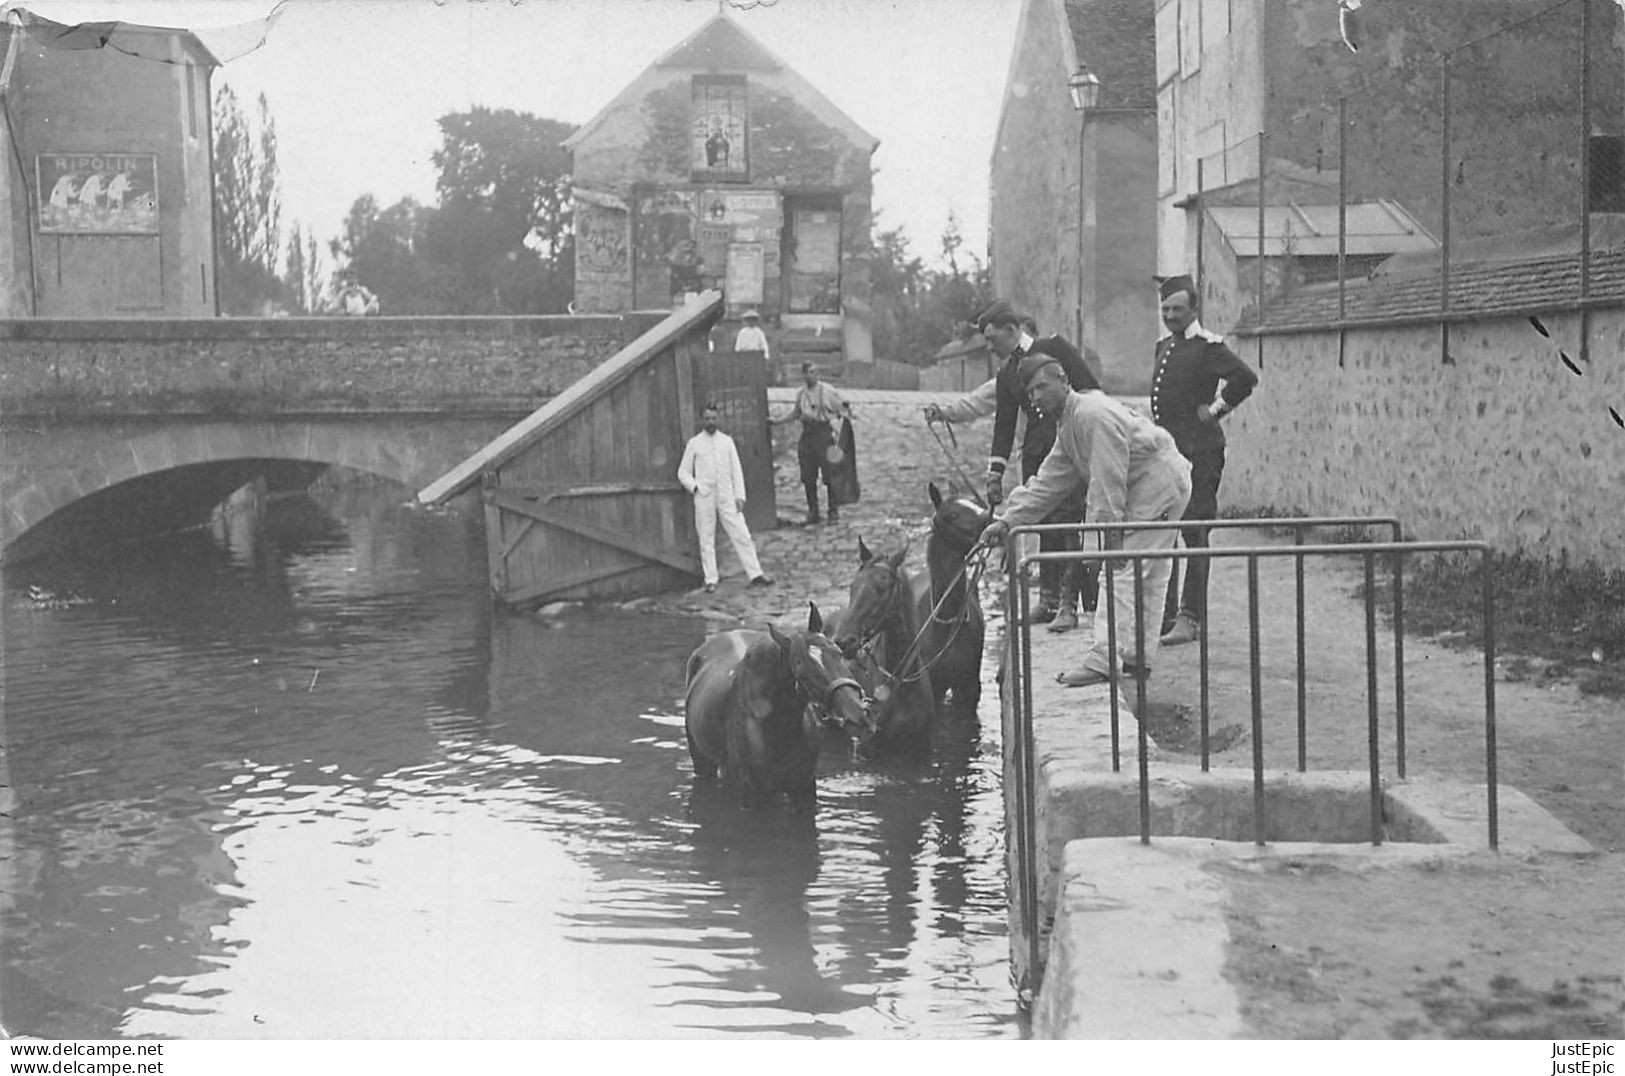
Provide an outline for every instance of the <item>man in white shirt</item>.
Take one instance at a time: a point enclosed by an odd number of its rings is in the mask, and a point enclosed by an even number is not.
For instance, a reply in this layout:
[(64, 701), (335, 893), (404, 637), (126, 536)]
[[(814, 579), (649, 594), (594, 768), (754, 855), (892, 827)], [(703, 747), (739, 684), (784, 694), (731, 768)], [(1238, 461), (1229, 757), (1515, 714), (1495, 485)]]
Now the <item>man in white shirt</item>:
[(753, 309), (743, 313), (744, 326), (737, 333), (734, 344), (734, 352), (761, 351), (766, 362), (771, 363), (771, 356), (767, 337), (760, 324), (760, 317), (757, 311)]
[(715, 403), (707, 403), (702, 414), (702, 430), (688, 441), (678, 471), (679, 481), (694, 497), (696, 531), (698, 536), (706, 592), (714, 592), (719, 582), (715, 543), (716, 523), (720, 520), (752, 585), (767, 586), (773, 581), (762, 571), (752, 539), (742, 513), (746, 502), (745, 483), (737, 450), (731, 438), (717, 429), (719, 411)]
[[(1166, 430), (1098, 390), (1072, 391), (1060, 364), (1051, 356), (1033, 353), (1020, 361), (1014, 380), (1036, 408), (1056, 418), (1056, 440), (1033, 479), (1009, 494), (1003, 516), (984, 529), (983, 544), (1001, 545), (1012, 527), (1040, 522), (1073, 488), (1088, 482), (1088, 518), (1099, 523), (1180, 519), (1191, 493), (1191, 467)], [(1106, 683), (1116, 661), (1124, 671), (1142, 677), (1150, 673), (1150, 656), (1136, 652), (1135, 578), (1132, 565), (1120, 563), (1114, 571), (1118, 656), (1111, 653), (1108, 639), (1106, 573), (1101, 571), (1093, 640), (1080, 669), (1062, 673), (1056, 678), (1070, 687)], [(1106, 532), (1106, 548), (1150, 551), (1172, 549), (1178, 532), (1171, 528)], [(1141, 598), (1156, 617), (1169, 579), (1170, 561), (1164, 557), (1141, 560)], [(1147, 633), (1148, 648), (1154, 652), (1159, 636), (1155, 619)]]

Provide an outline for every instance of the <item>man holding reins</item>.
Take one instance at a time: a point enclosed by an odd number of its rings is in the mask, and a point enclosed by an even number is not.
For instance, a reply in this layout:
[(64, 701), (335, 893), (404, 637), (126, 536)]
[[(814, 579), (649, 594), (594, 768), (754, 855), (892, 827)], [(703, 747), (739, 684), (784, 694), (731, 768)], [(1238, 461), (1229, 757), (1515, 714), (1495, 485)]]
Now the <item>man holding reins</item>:
[[(1025, 431), (1021, 451), (1022, 480), (1031, 481), (1055, 440), (1055, 418), (1034, 411), (1016, 380), (1017, 365), (1028, 355), (1047, 355), (1060, 365), (1071, 387), (1080, 391), (1099, 390), (1101, 386), (1077, 348), (1060, 336), (1036, 337), (1026, 328), (1032, 321), (1013, 311), (1009, 303), (998, 299), (977, 316), (976, 326), (992, 350), (1005, 361), (994, 378), (952, 403), (925, 407), (926, 420), (965, 423), (993, 412), (995, 419), (987, 473), (987, 502), (995, 508), (1004, 498), (1004, 478), (1014, 441), (1018, 413), (1025, 412)], [(1053, 631), (1069, 630), (1077, 625), (1076, 605), (1080, 596), (1086, 612), (1095, 608), (1096, 566), (1044, 564), (1040, 572), (1040, 608), (1033, 618), (1035, 623), (1049, 622)], [(1064, 496), (1042, 523), (1078, 523), (1085, 517), (1086, 484)], [(1079, 548), (1079, 536), (1075, 532), (1040, 535), (1040, 550), (1053, 551)]]
[[(1040, 522), (1055, 506), (1086, 483), (1089, 517), (1097, 522), (1157, 521), (1180, 517), (1191, 494), (1190, 467), (1168, 432), (1097, 389), (1081, 392), (1072, 389), (1059, 363), (1049, 355), (1029, 355), (1021, 360), (1011, 379), (1033, 406), (1055, 421), (1055, 444), (1032, 479), (1009, 495), (1003, 516), (986, 526), (980, 541), (989, 546), (1002, 544), (1013, 527)], [(1113, 597), (1106, 594), (1105, 575), (1101, 576), (1092, 643), (1079, 668), (1057, 676), (1067, 687), (1106, 683), (1119, 660), (1123, 671), (1142, 677), (1150, 674), (1150, 654), (1136, 651), (1135, 575), (1132, 569), (1115, 573)], [(1106, 548), (1153, 551), (1174, 547), (1175, 530), (1161, 528), (1106, 532)], [(1147, 602), (1159, 602), (1168, 579), (1170, 561), (1162, 556), (1139, 561), (1141, 596)], [(1107, 598), (1115, 597), (1118, 654), (1112, 654), (1108, 639)], [(1158, 635), (1148, 631), (1148, 649), (1154, 652)]]

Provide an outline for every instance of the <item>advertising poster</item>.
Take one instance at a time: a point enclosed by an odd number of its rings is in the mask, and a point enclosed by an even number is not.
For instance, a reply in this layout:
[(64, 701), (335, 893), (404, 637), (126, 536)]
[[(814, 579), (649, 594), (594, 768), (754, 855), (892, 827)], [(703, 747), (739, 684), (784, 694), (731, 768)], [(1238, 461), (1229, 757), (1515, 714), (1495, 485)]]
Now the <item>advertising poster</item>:
[(726, 295), (729, 303), (735, 305), (760, 305), (763, 301), (764, 258), (761, 243), (734, 243), (728, 249), (726, 285)]
[(39, 194), (39, 228), (42, 233), (73, 234), (159, 234), (159, 208), (156, 175), (156, 155), (119, 153), (49, 153), (36, 156), (36, 176)]

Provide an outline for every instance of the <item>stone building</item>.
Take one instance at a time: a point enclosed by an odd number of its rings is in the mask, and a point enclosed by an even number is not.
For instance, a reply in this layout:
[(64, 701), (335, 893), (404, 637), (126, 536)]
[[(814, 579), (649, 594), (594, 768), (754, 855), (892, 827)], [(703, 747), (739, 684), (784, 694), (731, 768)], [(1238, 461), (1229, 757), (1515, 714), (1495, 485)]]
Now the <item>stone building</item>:
[[(1358, 6), (1355, 47), (1344, 40), (1337, 0), (1156, 0), (1157, 208), (1157, 273), (1201, 272), (1205, 303), (1227, 311), (1209, 326), (1227, 330), (1256, 287), (1250, 271), (1239, 275), (1241, 296), (1216, 295), (1208, 289), (1239, 273), (1217, 237), (1235, 239), (1235, 223), (1228, 228), (1201, 207), (1258, 205), (1260, 173), (1264, 174), (1265, 246), (1281, 248), (1307, 233), (1284, 231), (1303, 207), (1314, 218), (1346, 198), (1379, 233), (1365, 238), (1364, 253), (1374, 256), (1432, 250), (1445, 233), (1442, 169), (1446, 102), (1441, 93), (1441, 51), (1457, 50), (1450, 63), (1449, 131), (1452, 172), (1449, 230), (1455, 241), (1574, 223), (1580, 215), (1582, 156), (1579, 84), (1581, 7), (1530, 0), (1366, 0)], [(1617, 146), (1621, 117), (1620, 10), (1615, 3), (1592, 2), (1593, 167)], [(1275, 265), (1266, 274), (1266, 293), (1296, 278), (1288, 266)], [(1345, 138), (1339, 142), (1339, 98), (1344, 103)], [(1258, 243), (1256, 222), (1239, 246)], [(1397, 208), (1400, 216), (1388, 220), (1384, 205)]]
[(212, 209), (210, 82), (217, 59), (191, 32), (119, 22), (64, 26), (14, 8), (0, 28), (0, 160), (0, 317), (213, 316), (216, 312)]
[[(990, 259), (995, 291), (1035, 317), (1042, 331), (1060, 333), (1099, 352), (1104, 369), (1097, 371), (1108, 391), (1143, 392), (1148, 388), (1154, 342), (1159, 333), (1156, 287), (1156, 131), (1152, 0), (1025, 0), (1021, 11), (990, 168)], [(1072, 91), (1093, 84), (1099, 92), (1091, 107), (1081, 108)]]
[(722, 287), (730, 318), (756, 308), (779, 345), (779, 355), (814, 349), (859, 362), (872, 361), (869, 278), (860, 256), (869, 243), (874, 138), (725, 14), (718, 14), (640, 74), (564, 143), (572, 151), (576, 217), (576, 310), (582, 314), (668, 308), (685, 293)]

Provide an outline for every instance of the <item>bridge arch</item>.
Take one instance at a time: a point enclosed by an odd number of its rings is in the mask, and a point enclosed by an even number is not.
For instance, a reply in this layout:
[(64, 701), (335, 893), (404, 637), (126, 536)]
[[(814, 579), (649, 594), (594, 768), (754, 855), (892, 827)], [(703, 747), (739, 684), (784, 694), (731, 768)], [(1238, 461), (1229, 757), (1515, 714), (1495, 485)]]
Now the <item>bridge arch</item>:
[(512, 424), (518, 415), (471, 416), (422, 414), (374, 414), (315, 415), (284, 419), (236, 418), (185, 415), (141, 420), (29, 419), (25, 425), (8, 421), (0, 436), (6, 459), (0, 475), (0, 545), (7, 561), (38, 554), (29, 537), (40, 525), (89, 498), (128, 485), (133, 504), (167, 478), (187, 480), (188, 493), (156, 507), (175, 513), (177, 526), (191, 521), (177, 518), (224, 485), (221, 498), (255, 475), (257, 467), (267, 461), (336, 465), (387, 478), (415, 490), (433, 480)]

